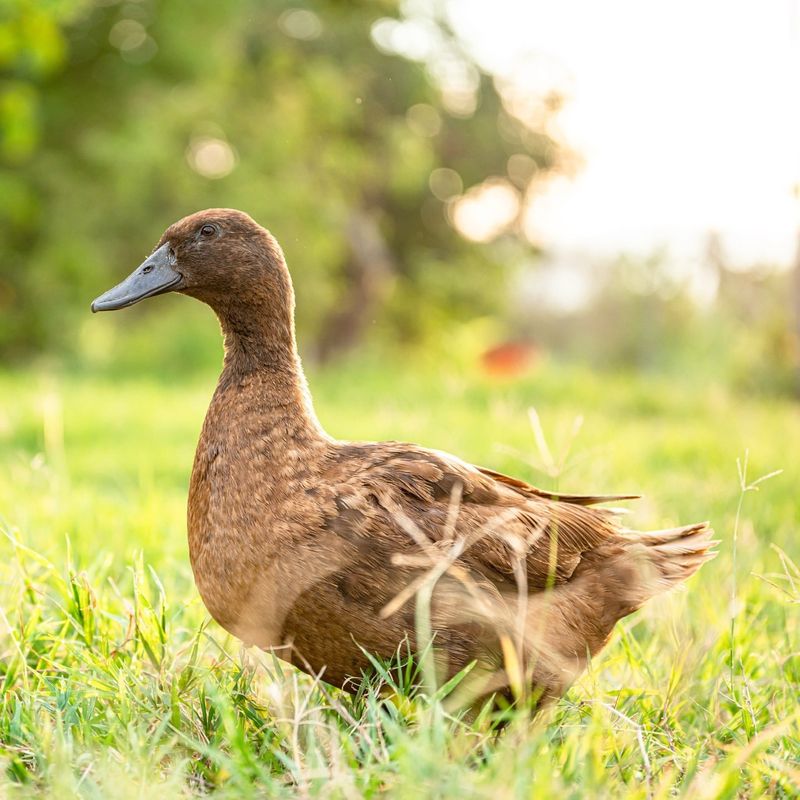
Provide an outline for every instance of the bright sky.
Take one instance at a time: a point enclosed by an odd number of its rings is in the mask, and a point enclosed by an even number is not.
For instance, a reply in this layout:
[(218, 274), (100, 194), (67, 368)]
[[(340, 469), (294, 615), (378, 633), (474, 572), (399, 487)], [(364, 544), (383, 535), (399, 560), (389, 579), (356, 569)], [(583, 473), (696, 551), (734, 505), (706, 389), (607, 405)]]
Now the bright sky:
[(495, 72), (540, 83), (551, 81), (569, 97), (559, 123), (567, 140), (585, 158), (585, 166), (574, 180), (558, 180), (532, 210), (533, 224), (543, 244), (553, 251), (613, 255), (620, 252), (649, 252), (666, 243), (676, 257), (702, 257), (710, 230), (718, 231), (731, 262), (744, 267), (758, 261), (789, 264), (795, 251), (800, 213), (800, 0), (606, 0), (597, 3), (590, 0), (449, 0), (450, 21), (473, 48), (480, 61)]

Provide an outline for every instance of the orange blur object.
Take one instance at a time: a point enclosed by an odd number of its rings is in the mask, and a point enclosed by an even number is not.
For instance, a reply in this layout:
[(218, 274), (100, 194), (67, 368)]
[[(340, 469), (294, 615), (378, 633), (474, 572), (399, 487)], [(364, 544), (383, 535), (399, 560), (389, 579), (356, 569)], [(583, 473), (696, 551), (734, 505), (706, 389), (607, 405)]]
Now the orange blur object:
[(536, 362), (538, 354), (537, 348), (531, 342), (517, 341), (507, 341), (492, 347), (483, 352), (480, 358), (481, 367), (489, 375), (500, 378), (514, 378), (525, 374)]

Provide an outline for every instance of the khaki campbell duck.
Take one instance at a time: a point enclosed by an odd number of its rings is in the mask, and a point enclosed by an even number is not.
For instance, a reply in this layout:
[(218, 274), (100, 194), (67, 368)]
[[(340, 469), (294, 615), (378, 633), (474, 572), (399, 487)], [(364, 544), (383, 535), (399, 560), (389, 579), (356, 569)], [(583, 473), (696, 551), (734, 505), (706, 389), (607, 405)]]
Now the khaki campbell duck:
[(224, 366), (206, 417), (195, 456), (188, 501), (188, 542), (193, 572), (204, 603), (217, 622), (246, 643), (275, 651), (279, 656), (337, 686), (350, 689), (371, 664), (364, 651), (391, 660), (405, 641), (416, 647), (415, 608), (419, 605), (429, 619), (437, 674), (442, 680), (470, 667), (459, 688), (461, 701), (504, 697), (512, 701), (523, 689), (542, 701), (559, 697), (608, 639), (616, 622), (640, 607), (649, 598), (687, 579), (713, 555), (711, 532), (706, 522), (647, 534), (620, 529), (613, 512), (593, 505), (626, 497), (556, 495), (442, 452), (407, 443), (337, 441), (326, 434), (315, 416), (295, 343), (293, 287), (280, 247), (270, 233), (240, 211), (214, 208), (187, 217), (169, 227), (150, 256), (123, 282), (94, 301), (92, 311), (118, 310), (157, 294), (174, 291), (205, 301), (217, 314), (225, 338)]

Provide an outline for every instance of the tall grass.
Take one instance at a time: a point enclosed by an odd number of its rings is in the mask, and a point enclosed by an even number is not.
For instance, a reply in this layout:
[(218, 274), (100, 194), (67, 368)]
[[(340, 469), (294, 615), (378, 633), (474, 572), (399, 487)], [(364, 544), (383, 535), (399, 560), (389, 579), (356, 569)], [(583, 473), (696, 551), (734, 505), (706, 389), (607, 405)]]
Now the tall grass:
[[(800, 790), (800, 582), (796, 488), (800, 466), (787, 444), (800, 440), (800, 418), (791, 404), (740, 397), (718, 386), (698, 387), (630, 376), (603, 377), (550, 365), (520, 384), (494, 385), (460, 370), (438, 375), (355, 367), (312, 377), (320, 416), (334, 434), (349, 438), (404, 438), (451, 450), (470, 459), (563, 491), (644, 491), (646, 499), (632, 507), (632, 526), (658, 527), (710, 517), (722, 541), (720, 557), (703, 568), (686, 590), (658, 599), (620, 625), (611, 644), (559, 704), (532, 722), (523, 709), (510, 714), (501, 733), (489, 712), (468, 719), (450, 712), (446, 695), (456, 687), (423, 682), (412, 663), (399, 670), (378, 662), (351, 697), (260, 653), (244, 651), (209, 620), (193, 588), (184, 541), (185, 490), (195, 442), (212, 379), (189, 378), (179, 387), (148, 376), (112, 380), (97, 376), (10, 374), (0, 377), (0, 548), (0, 748), (2, 793), (14, 797), (292, 796), (355, 797), (387, 794), (393, 797), (795, 797)], [(536, 405), (540, 429), (531, 429), (527, 409)]]

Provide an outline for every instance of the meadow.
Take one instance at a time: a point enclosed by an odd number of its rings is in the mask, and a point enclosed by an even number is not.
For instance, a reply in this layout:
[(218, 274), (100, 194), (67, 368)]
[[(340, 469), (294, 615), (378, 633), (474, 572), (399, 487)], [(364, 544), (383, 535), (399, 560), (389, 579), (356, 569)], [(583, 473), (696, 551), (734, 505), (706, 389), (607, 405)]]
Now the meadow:
[(355, 697), (344, 695), (267, 657), (241, 651), (239, 643), (210, 621), (194, 588), (185, 539), (185, 501), (195, 442), (217, 376), (213, 367), (185, 371), (34, 368), (0, 372), (0, 797), (318, 797), (667, 798), (796, 797), (800, 789), (800, 556), (798, 507), (800, 420), (798, 406), (790, 401), (738, 393), (701, 376), (613, 373), (543, 361), (529, 376), (512, 382), (493, 381), (466, 364), (363, 358), (310, 374), (319, 417), (331, 434), (350, 439), (390, 438), (417, 441), (551, 488), (592, 492), (640, 492), (643, 499), (629, 504), (631, 527), (657, 528), (709, 518), (721, 540), (719, 556), (691, 579), (687, 588), (658, 599), (619, 625), (611, 643), (560, 703), (533, 721), (521, 710), (499, 734), (489, 714), (467, 721), (444, 711), (445, 686), (432, 696), (395, 681), (380, 665)]

